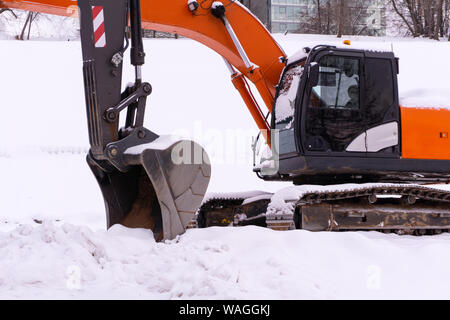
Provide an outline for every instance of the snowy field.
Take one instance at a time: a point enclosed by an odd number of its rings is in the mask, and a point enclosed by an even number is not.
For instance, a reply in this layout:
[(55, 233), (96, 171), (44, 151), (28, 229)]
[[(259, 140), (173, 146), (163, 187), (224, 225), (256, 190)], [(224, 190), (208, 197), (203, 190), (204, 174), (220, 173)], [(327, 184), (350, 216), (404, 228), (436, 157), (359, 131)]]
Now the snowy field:
[[(2, 137), (0, 143), (0, 298), (97, 298), (204, 299), (403, 298), (450, 298), (450, 279), (444, 276), (450, 267), (450, 235), (417, 237), (389, 235), (372, 232), (342, 233), (313, 233), (302, 231), (277, 232), (253, 227), (191, 230), (173, 242), (155, 243), (149, 230), (128, 230), (119, 226), (105, 232), (105, 216), (102, 196), (94, 178), (85, 162), (88, 140), (85, 112), (80, 42), (74, 41), (27, 41), (1, 40), (0, 114), (2, 119)], [(252, 119), (230, 81), (228, 72), (220, 56), (204, 46), (187, 39), (181, 40), (145, 40), (147, 60), (143, 73), (144, 79), (152, 84), (153, 92), (148, 101), (145, 126), (159, 134), (174, 134), (190, 137), (204, 146), (211, 158), (213, 166), (209, 192), (260, 190), (274, 192), (291, 184), (260, 181), (252, 172), (251, 138), (257, 131)], [(450, 99), (449, 73), (450, 43), (416, 39), (349, 37), (355, 47), (394, 51), (400, 59), (399, 91), (404, 103), (423, 103), (423, 92), (435, 92), (432, 103), (444, 106)], [(305, 46), (342, 43), (332, 36), (276, 35), (277, 40), (289, 55)], [(125, 71), (125, 83), (133, 79), (133, 69)]]

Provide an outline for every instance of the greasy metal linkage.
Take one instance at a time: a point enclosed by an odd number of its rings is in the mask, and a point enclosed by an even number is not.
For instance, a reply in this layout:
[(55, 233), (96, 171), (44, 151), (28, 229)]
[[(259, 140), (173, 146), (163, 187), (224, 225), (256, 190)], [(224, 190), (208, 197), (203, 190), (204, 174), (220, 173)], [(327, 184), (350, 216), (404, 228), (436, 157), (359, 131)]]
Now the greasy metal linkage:
[(138, 117), (140, 121), (137, 121), (134, 125), (138, 127), (143, 125), (143, 107), (145, 109), (146, 97), (152, 93), (152, 86), (148, 83), (142, 83), (137, 86), (134, 92), (133, 92), (124, 99), (117, 105), (113, 107), (109, 108), (105, 111), (105, 119), (109, 122), (114, 122), (118, 120), (119, 114), (121, 111), (128, 107), (132, 104), (137, 102), (138, 104), (137, 108), (138, 112)]

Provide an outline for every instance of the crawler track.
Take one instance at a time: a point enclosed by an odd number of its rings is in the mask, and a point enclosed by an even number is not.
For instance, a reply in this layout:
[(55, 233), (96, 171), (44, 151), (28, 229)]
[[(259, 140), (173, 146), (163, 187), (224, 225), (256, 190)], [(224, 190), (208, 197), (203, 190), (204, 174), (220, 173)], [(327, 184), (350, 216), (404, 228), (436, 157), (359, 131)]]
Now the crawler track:
[[(347, 190), (323, 191), (312, 191), (303, 193), (299, 200), (295, 201), (293, 215), (289, 218), (294, 220), (296, 228), (314, 231), (341, 231), (374, 230), (385, 232), (395, 232), (399, 234), (414, 234), (419, 235), (446, 232), (450, 231), (450, 192), (425, 186), (413, 185), (379, 185), (381, 186), (364, 187)], [(223, 198), (212, 198), (203, 204), (199, 211), (198, 220), (198, 227), (221, 226), (233, 225), (238, 226), (252, 224), (266, 227), (266, 215), (267, 207), (270, 202), (269, 197), (249, 202), (245, 197)]]
[(296, 204), (295, 217), (296, 227), (314, 231), (325, 231), (376, 230), (387, 232), (395, 232), (401, 234), (431, 234), (445, 232), (450, 229), (450, 192), (422, 186), (398, 185), (400, 186), (383, 186), (341, 191), (306, 193)]

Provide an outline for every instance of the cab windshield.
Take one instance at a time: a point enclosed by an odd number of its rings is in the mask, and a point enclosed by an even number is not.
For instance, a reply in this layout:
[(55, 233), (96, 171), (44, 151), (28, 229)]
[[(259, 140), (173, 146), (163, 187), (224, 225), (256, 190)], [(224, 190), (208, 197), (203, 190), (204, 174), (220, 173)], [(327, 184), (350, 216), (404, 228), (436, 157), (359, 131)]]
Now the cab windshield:
[(297, 94), (297, 92), (302, 74), (304, 69), (304, 61), (302, 61), (297, 63), (290, 66), (288, 70), (284, 73), (283, 77), (279, 85), (279, 93), (275, 105), (275, 129), (284, 130), (291, 129), (293, 126), (295, 109), (295, 105)]

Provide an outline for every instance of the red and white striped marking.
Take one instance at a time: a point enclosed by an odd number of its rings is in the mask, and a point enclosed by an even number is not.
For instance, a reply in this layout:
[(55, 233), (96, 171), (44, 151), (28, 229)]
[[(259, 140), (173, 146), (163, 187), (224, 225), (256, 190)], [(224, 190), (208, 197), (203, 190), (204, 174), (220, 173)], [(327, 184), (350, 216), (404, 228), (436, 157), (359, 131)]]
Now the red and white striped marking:
[(103, 7), (101, 6), (92, 6), (93, 19), (94, 39), (95, 47), (106, 47), (106, 37), (105, 33), (104, 16)]

